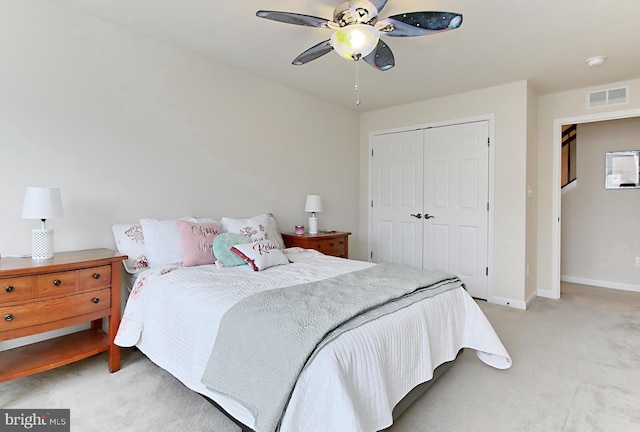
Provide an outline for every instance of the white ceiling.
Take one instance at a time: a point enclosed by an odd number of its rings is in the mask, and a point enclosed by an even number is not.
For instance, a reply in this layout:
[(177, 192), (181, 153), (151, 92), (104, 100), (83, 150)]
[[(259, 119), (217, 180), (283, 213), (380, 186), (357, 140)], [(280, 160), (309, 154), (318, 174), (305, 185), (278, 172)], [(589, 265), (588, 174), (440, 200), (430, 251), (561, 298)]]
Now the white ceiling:
[[(79, 12), (244, 70), (252, 74), (348, 108), (366, 111), (522, 80), (529, 80), (540, 95), (640, 78), (640, 0), (390, 0), (380, 14), (381, 18), (404, 12), (431, 10), (463, 13), (463, 25), (457, 30), (429, 36), (408, 38), (382, 37), (395, 53), (396, 67), (384, 72), (378, 71), (360, 62), (360, 87), (362, 104), (356, 108), (354, 88), (356, 65), (332, 52), (303, 66), (291, 66), (292, 59), (308, 48), (331, 37), (331, 30), (291, 25), (258, 18), (254, 15), (258, 9), (285, 11), (330, 18), (341, 0), (50, 0)], [(589, 68), (585, 59), (599, 55), (607, 56), (605, 65)]]

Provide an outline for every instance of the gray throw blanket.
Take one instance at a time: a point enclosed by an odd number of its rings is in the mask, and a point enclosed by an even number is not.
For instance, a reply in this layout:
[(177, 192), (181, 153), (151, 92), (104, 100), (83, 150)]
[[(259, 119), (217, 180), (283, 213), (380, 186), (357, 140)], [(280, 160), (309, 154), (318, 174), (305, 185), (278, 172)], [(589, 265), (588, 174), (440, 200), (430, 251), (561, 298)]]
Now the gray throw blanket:
[(378, 317), (398, 310), (424, 298), (461, 286), (461, 281), (455, 276), (392, 264), (379, 264), (366, 269), (315, 282), (257, 293), (238, 302), (222, 318), (217, 337), (202, 382), (211, 390), (231, 398), (245, 406), (255, 416), (255, 430), (259, 432), (276, 431), (299, 375), (318, 349), (340, 334)]

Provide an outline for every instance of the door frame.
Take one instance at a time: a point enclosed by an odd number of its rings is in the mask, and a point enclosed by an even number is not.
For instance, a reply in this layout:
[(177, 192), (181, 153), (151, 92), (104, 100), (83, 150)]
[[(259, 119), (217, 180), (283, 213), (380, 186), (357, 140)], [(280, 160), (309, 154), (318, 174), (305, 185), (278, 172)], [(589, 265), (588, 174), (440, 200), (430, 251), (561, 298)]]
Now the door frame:
[(562, 144), (561, 140), (562, 132), (562, 125), (567, 124), (579, 124), (636, 117), (640, 117), (640, 109), (631, 109), (627, 110), (615, 111), (569, 117), (557, 118), (553, 121), (553, 165), (552, 182), (552, 221), (554, 221), (551, 232), (551, 286), (550, 290), (537, 290), (537, 295), (554, 299), (560, 299), (561, 295), (561, 198), (562, 194), (561, 187), (561, 178)]
[(368, 214), (367, 260), (371, 261), (372, 244), (373, 234), (373, 216), (371, 203), (373, 195), (372, 160), (371, 156), (373, 149), (373, 137), (375, 136), (415, 130), (457, 125), (484, 121), (488, 121), (490, 145), (488, 147), (488, 197), (489, 203), (487, 237), (487, 265), (489, 269), (487, 284), (487, 301), (491, 303), (495, 303), (493, 299), (493, 282), (494, 256), (493, 252), (494, 248), (494, 180), (495, 114), (487, 114), (485, 115), (473, 116), (427, 123), (381, 130), (369, 132), (369, 141), (368, 152), (369, 156), (368, 169), (368, 198), (367, 202)]

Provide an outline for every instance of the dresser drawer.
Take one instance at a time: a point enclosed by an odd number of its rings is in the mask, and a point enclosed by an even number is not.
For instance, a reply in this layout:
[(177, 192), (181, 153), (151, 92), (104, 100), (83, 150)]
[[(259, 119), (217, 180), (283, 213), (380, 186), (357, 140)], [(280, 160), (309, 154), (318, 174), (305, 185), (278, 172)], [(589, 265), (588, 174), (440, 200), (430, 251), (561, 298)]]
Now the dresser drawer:
[(4, 278), (0, 280), (0, 304), (14, 302), (31, 298), (32, 295), (33, 279), (30, 275), (24, 277)]
[(36, 276), (36, 297), (48, 297), (63, 294), (73, 293), (75, 290), (75, 271), (68, 271), (66, 272), (52, 273), (44, 274)]
[(42, 300), (29, 303), (12, 306), (4, 306), (0, 307), (0, 341), (2, 332), (61, 320), (99, 311), (105, 309), (105, 316), (109, 314), (109, 309), (111, 304), (110, 289), (105, 289), (77, 294), (65, 297), (57, 298), (49, 300)]
[(109, 288), (111, 281), (111, 266), (102, 266), (87, 269), (77, 270), (76, 273), (79, 291), (89, 291), (102, 288)]

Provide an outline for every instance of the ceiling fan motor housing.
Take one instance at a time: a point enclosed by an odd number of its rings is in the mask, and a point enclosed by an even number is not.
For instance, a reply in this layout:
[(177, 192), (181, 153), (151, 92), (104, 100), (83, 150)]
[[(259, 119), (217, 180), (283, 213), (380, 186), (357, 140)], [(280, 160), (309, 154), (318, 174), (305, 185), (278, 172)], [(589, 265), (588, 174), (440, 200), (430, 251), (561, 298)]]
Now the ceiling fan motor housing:
[(363, 24), (374, 25), (377, 21), (378, 11), (372, 3), (366, 0), (361, 0), (357, 1), (346, 1), (335, 8), (333, 21), (341, 27), (354, 24)]

